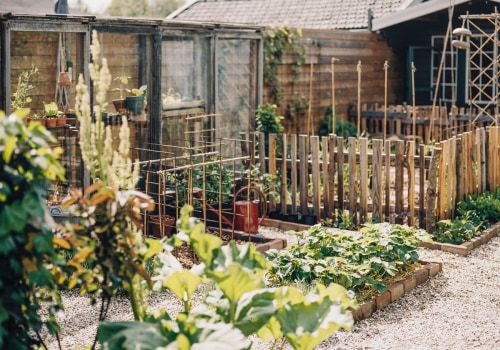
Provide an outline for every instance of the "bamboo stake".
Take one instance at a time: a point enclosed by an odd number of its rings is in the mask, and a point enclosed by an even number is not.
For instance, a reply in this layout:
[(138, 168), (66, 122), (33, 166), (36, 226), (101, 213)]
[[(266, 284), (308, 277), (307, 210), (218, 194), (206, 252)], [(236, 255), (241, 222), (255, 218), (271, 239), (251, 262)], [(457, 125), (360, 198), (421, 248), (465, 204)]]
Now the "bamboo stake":
[(360, 130), (361, 114), (361, 100), (360, 102), (361, 96), (361, 62), (359, 59), (357, 66), (358, 78), (357, 105), (357, 135), (359, 138), (360, 134)]
[(413, 136), (413, 139), (416, 140), (416, 106), (415, 87), (415, 76), (416, 68), (413, 61), (411, 62), (412, 76), (412, 99), (413, 119), (413, 128), (412, 132)]
[(389, 69), (388, 61), (386, 60), (383, 68), (385, 72), (384, 87), (384, 116), (383, 135), (383, 141), (385, 144), (387, 129), (386, 131), (387, 125), (387, 100), (388, 80), (388, 67)]
[(336, 113), (335, 94), (335, 88), (334, 73), (334, 69), (335, 61), (339, 61), (340, 60), (332, 56), (331, 60), (331, 64), (332, 82), (332, 129), (331, 129), (333, 134), (336, 134), (336, 116), (335, 111)]
[(307, 130), (307, 134), (309, 137), (312, 127), (312, 119), (311, 115), (312, 103), (312, 89), (313, 73), (313, 69), (314, 65), (312, 61), (310, 64), (310, 79), (309, 90), (308, 117)]

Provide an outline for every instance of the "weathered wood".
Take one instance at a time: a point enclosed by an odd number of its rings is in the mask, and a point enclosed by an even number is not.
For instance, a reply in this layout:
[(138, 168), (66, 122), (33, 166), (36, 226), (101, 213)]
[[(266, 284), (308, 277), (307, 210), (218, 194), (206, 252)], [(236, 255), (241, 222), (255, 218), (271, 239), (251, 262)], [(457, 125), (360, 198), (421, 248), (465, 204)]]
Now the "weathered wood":
[(259, 138), (258, 149), (259, 155), (258, 153), (259, 158), (260, 172), (261, 174), (265, 174), (267, 172), (266, 169), (267, 169), (266, 165), (266, 161), (265, 142), (265, 134), (263, 133), (259, 133)]
[(297, 136), (294, 134), (290, 135), (291, 153), (291, 192), (292, 210), (292, 214), (297, 214), (297, 183), (298, 185), (297, 176)]
[(323, 209), (321, 212), (321, 217), (324, 218), (328, 217), (328, 209), (330, 201), (331, 201), (330, 196), (330, 175), (329, 170), (330, 166), (329, 161), (329, 140), (328, 136), (323, 136), (321, 139), (322, 146), (323, 144), (322, 151), (321, 159), (322, 165), (322, 172), (323, 194)]
[(384, 175), (385, 175), (384, 180), (385, 184), (384, 188), (385, 192), (384, 197), (385, 209), (384, 209), (386, 221), (389, 217), (390, 220), (391, 197), (390, 193), (391, 187), (391, 160), (390, 162), (391, 156), (391, 142), (392, 141), (388, 140), (385, 142), (384, 149), (385, 154), (384, 157), (385, 170)]
[(406, 155), (406, 161), (408, 184), (407, 194), (408, 202), (408, 210), (407, 208), (408, 216), (408, 225), (414, 226), (416, 221), (415, 204), (415, 189), (416, 185), (415, 178), (415, 142), (410, 140), (407, 144)]
[(486, 138), (485, 129), (480, 127), (479, 132), (479, 143), (480, 151), (479, 149), (480, 157), (479, 155), (480, 161), (481, 176), (480, 183), (480, 193), (484, 193), (485, 192), (487, 187), (487, 183), (486, 179), (487, 177), (486, 166), (487, 162), (486, 157)]
[(384, 218), (383, 217), (382, 192), (384, 187), (382, 180), (382, 166), (383, 162), (382, 158), (383, 146), (383, 140), (373, 140), (373, 156), (372, 181), (372, 202), (373, 206), (372, 219), (375, 222), (383, 222)]
[(403, 223), (404, 212), (404, 203), (403, 199), (404, 189), (404, 141), (395, 141), (395, 154), (396, 158), (395, 171), (395, 221), (399, 224)]
[(424, 229), (425, 211), (425, 182), (426, 178), (425, 157), (425, 145), (420, 143), (419, 150), (419, 157), (420, 161), (419, 168), (419, 227)]
[(299, 200), (300, 204), (300, 212), (303, 214), (308, 212), (308, 207), (307, 198), (309, 170), (308, 167), (308, 154), (307, 147), (308, 135), (299, 135), (299, 168), (300, 196)]
[(281, 210), (283, 214), (288, 214), (288, 205), (287, 201), (288, 189), (288, 177), (286, 173), (287, 165), (287, 134), (281, 135), (282, 139), (282, 153), (281, 168), (284, 173), (281, 177), (281, 196), (280, 200)]
[(360, 205), (359, 209), (361, 222), (365, 222), (368, 218), (368, 198), (369, 194), (368, 183), (369, 178), (368, 171), (368, 138), (360, 138), (359, 143), (360, 141)]
[(328, 154), (329, 158), (328, 171), (329, 176), (328, 177), (328, 201), (326, 209), (327, 213), (326, 212), (326, 217), (334, 217), (335, 213), (335, 170), (336, 172), (335, 162), (336, 135), (330, 133), (328, 140)]
[(465, 200), (465, 194), (464, 187), (465, 181), (464, 171), (465, 169), (464, 164), (463, 139), (460, 137), (458, 137), (456, 141), (456, 152), (455, 156), (456, 160), (456, 166), (455, 170), (457, 175), (456, 189), (455, 206), (461, 201)]
[(349, 174), (349, 215), (353, 217), (353, 221), (356, 225), (359, 222), (357, 213), (358, 185), (358, 175), (356, 157), (356, 149), (357, 139), (354, 137), (348, 137), (348, 150), (349, 154), (348, 158)]
[(320, 195), (321, 191), (320, 178), (320, 160), (319, 137), (317, 136), (310, 136), (311, 148), (311, 159), (312, 167), (311, 171), (312, 181), (312, 194), (313, 214), (320, 218), (320, 202), (321, 200)]
[(426, 202), (425, 229), (430, 232), (435, 227), (436, 221), (436, 210), (438, 191), (437, 184), (438, 186), (438, 180), (439, 166), (441, 155), (441, 149), (435, 146), (433, 149), (431, 162), (429, 172), (429, 176), (428, 185), (426, 193)]
[(338, 157), (337, 160), (338, 166), (337, 170), (338, 186), (338, 191), (337, 189), (338, 197), (338, 207), (341, 212), (345, 209), (344, 200), (344, 141), (343, 137), (337, 137), (337, 153)]
[[(269, 134), (268, 144), (269, 148), (268, 166), (270, 175), (275, 176), (277, 175), (276, 158), (276, 151), (277, 143), (276, 134)], [(275, 197), (271, 195), (269, 198), (269, 212), (276, 211), (276, 206), (277, 206)], [(271, 186), (270, 190), (274, 192), (277, 190), (274, 186)]]

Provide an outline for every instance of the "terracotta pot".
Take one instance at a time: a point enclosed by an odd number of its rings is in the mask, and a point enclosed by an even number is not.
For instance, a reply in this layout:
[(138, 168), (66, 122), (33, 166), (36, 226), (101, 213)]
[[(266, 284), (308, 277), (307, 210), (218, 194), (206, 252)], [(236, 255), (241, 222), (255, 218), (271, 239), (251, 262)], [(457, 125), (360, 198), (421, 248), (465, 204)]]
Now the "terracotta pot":
[(44, 126), (48, 125), (47, 124), (47, 118), (41, 118), (37, 119), (32, 119), (36, 121), (37, 120)]
[[(175, 217), (167, 215), (162, 215), (160, 218), (160, 215), (149, 215), (150, 226), (151, 230), (151, 235), (157, 238), (162, 238), (166, 236), (168, 237), (172, 235), (171, 234), (175, 225)], [(161, 220), (161, 225), (159, 224)]]
[(118, 99), (112, 100), (114, 106), (116, 111), (119, 113), (125, 113), (127, 112), (127, 108), (125, 102), (125, 98), (121, 98), (123, 99)]
[(65, 126), (67, 121), (67, 117), (65, 116), (61, 116), (56, 119), (57, 123), (56, 121), (57, 126)]
[(46, 127), (56, 127), (57, 125), (57, 118), (46, 118)]
[(60, 72), (57, 84), (60, 86), (70, 86), (71, 84), (71, 78), (69, 72)]

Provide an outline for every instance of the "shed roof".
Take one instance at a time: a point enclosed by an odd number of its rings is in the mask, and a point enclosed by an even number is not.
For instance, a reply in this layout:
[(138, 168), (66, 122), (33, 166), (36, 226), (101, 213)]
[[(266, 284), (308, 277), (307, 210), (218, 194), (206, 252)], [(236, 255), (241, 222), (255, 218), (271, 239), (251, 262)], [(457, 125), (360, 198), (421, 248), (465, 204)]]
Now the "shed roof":
[(55, 10), (54, 1), (52, 0), (39, 0), (35, 1), (31, 0), (0, 0), (0, 12), (10, 13), (25, 14), (51, 14), (55, 13), (54, 8)]
[(370, 16), (377, 18), (397, 11), (410, 5), (415, 0), (195, 0), (168, 16), (169, 19), (225, 23), (238, 23), (265, 26), (286, 26), (294, 28), (311, 29), (365, 29), (370, 27)]

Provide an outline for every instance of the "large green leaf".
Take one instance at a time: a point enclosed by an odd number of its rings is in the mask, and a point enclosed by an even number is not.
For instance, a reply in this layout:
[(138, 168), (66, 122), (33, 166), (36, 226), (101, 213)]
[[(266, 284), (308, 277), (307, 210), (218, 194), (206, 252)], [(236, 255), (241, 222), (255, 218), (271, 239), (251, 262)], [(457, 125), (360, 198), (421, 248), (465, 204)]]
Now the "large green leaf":
[(12, 204), (4, 207), (2, 211), (0, 211), (0, 219), (1, 225), (0, 232), (0, 236), (4, 235), (10, 232), (21, 232), (25, 227), (28, 216), (28, 212), (24, 210), (22, 205), (18, 200)]
[(197, 320), (196, 323), (197, 328), (201, 330), (196, 343), (192, 344), (191, 350), (205, 350), (209, 349), (220, 350), (243, 350), (250, 349), (251, 345), (242, 333), (241, 331), (229, 324), (218, 322), (220, 323), (213, 323), (207, 320)]
[(177, 271), (171, 274), (167, 279), (165, 283), (165, 287), (169, 289), (180, 299), (184, 302), (189, 301), (191, 297), (198, 287), (202, 278), (188, 270), (184, 270), (182, 271)]
[(273, 316), (276, 312), (275, 297), (275, 293), (274, 289), (263, 289), (261, 290), (257, 290), (243, 294), (237, 302), (235, 321), (235, 326), (242, 331), (245, 336), (249, 336), (251, 334), (256, 332), (266, 324), (267, 324), (271, 316)]
[(144, 322), (123, 321), (125, 322), (105, 322), (100, 324), (97, 335), (99, 341), (105, 349), (114, 350), (134, 350), (138, 349), (145, 350), (154, 350), (168, 345), (167, 339), (162, 334), (160, 324), (155, 324)]
[(229, 299), (230, 303), (234, 305), (244, 293), (250, 292), (263, 287), (263, 283), (260, 279), (256, 279), (251, 275), (239, 264), (233, 263), (223, 272), (209, 272), (209, 277), (213, 278), (222, 291), (225, 297)]

